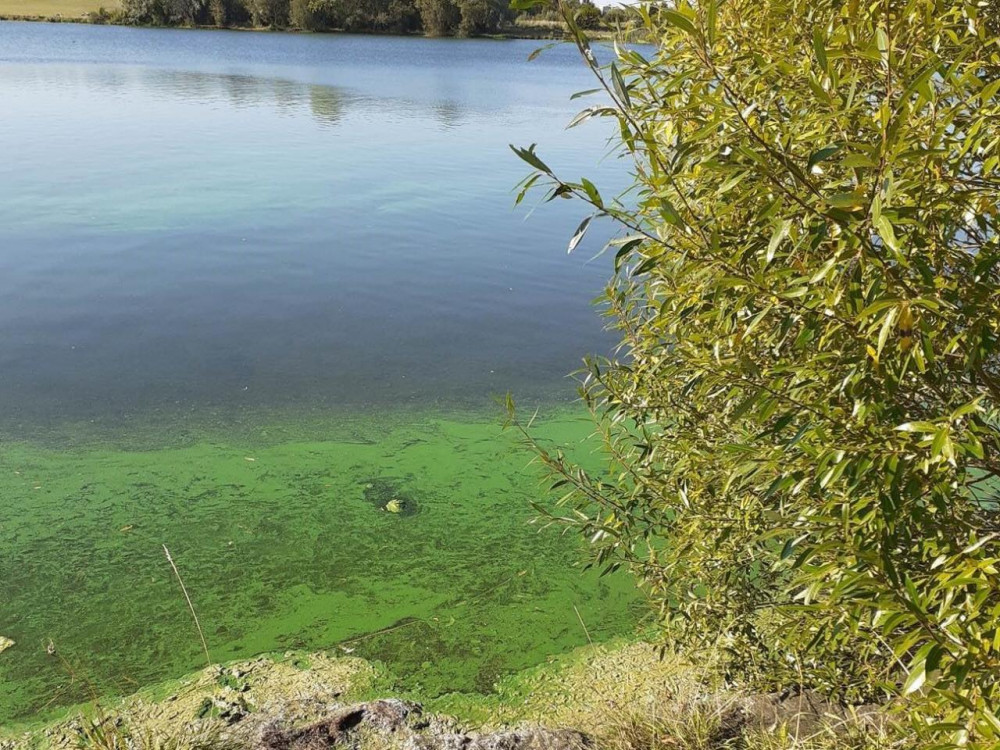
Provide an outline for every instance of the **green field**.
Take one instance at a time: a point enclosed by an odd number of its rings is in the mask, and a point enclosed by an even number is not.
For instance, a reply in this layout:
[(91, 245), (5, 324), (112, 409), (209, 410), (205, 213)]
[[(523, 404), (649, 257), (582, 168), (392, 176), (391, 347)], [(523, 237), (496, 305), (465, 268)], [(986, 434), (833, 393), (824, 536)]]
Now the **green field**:
[[(0, 452), (0, 530), (6, 543), (0, 561), (0, 632), (18, 643), (0, 656), (0, 724), (100, 694), (124, 694), (150, 683), (183, 674), (204, 663), (197, 635), (160, 545), (167, 544), (182, 571), (205, 630), (213, 661), (228, 661), (267, 651), (342, 646), (342, 651), (383, 663), (403, 680), (399, 687), (433, 697), (453, 691), (487, 693), (500, 677), (587, 642), (575, 607), (595, 640), (632, 633), (643, 609), (629, 579), (580, 572), (584, 552), (579, 539), (529, 525), (534, 512), (528, 502), (545, 494), (528, 456), (491, 417), (382, 416), (259, 427), (170, 434), (129, 445), (78, 434), (64, 442), (4, 442)], [(565, 412), (541, 424), (542, 435), (572, 450), (591, 428), (587, 418)]]
[(102, 5), (110, 10), (118, 6), (117, 0), (0, 0), (0, 18), (52, 18), (75, 19), (80, 18), (90, 12), (95, 11)]

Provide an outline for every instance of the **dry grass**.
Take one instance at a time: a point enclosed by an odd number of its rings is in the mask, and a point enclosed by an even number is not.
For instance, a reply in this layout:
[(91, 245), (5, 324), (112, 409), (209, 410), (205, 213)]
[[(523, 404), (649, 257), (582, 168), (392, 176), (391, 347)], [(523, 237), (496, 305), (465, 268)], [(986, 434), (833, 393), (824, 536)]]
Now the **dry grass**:
[(668, 653), (661, 659), (655, 647), (640, 643), (623, 646), (583, 649), (577, 658), (559, 668), (543, 668), (529, 675), (523, 675), (499, 686), (501, 701), (489, 716), (476, 717), (488, 725), (535, 724), (558, 728), (576, 728), (593, 737), (599, 750), (889, 750), (902, 746), (880, 730), (842, 725), (835, 729), (831, 725), (816, 731), (812, 736), (795, 738), (786, 726), (767, 730), (741, 729), (733, 721), (746, 697), (724, 685), (711, 659), (690, 660)]
[(852, 730), (837, 732), (831, 730), (822, 732), (810, 737), (797, 739), (791, 736), (786, 727), (780, 727), (776, 731), (749, 733), (740, 738), (738, 745), (733, 745), (733, 750), (790, 750), (901, 750), (912, 746), (911, 741), (900, 735), (893, 735)]
[(559, 20), (541, 19), (522, 16), (514, 20), (514, 25), (517, 27), (543, 29), (561, 31), (567, 31), (567, 26), (563, 21)]
[(188, 724), (167, 729), (154, 730), (134, 726), (120, 717), (108, 715), (98, 710), (94, 716), (82, 716), (79, 720), (78, 750), (239, 750), (242, 746), (227, 737), (220, 726), (212, 724), (192, 725)]
[[(7, 750), (34, 750), (40, 746), (52, 750), (201, 750), (227, 750), (252, 736), (269, 717), (280, 716), (292, 722), (306, 722), (323, 717), (337, 702), (353, 700), (370, 689), (379, 672), (366, 661), (351, 657), (336, 658), (322, 653), (308, 656), (291, 652), (283, 659), (260, 658), (224, 667), (212, 666), (185, 679), (161, 685), (123, 700), (95, 706), (70, 719), (27, 734), (6, 735), (0, 730), (0, 748)], [(227, 707), (243, 708), (248, 714), (230, 730), (227, 719), (219, 712)]]

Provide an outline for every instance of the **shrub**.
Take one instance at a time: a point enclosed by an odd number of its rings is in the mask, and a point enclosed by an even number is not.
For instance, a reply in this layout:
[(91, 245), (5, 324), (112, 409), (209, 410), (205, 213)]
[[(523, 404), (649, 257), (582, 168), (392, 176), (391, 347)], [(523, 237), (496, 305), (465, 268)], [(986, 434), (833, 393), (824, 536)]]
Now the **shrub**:
[(995, 747), (1000, 737), (1000, 590), (997, 504), (986, 499), (1000, 477), (1000, 247), (998, 243), (1000, 58), (985, 4), (963, 0), (861, 3), (856, 0), (683, 0), (636, 11), (657, 46), (651, 60), (625, 48), (602, 70), (569, 7), (561, 10), (605, 97), (573, 121), (606, 116), (618, 124), (621, 150), (635, 169), (629, 201), (604, 198), (590, 181), (564, 182), (530, 149), (516, 149), (536, 170), (525, 185), (546, 184), (549, 197), (576, 197), (593, 210), (570, 241), (572, 251), (594, 218), (611, 218), (623, 231), (613, 245), (615, 274), (605, 296), (608, 318), (621, 337), (620, 356), (589, 360), (581, 391), (600, 425), (609, 460), (597, 476), (536, 445), (571, 511), (560, 518), (591, 540), (598, 565), (632, 568), (660, 607), (668, 637), (726, 648), (734, 674), (779, 685), (806, 684), (854, 700), (904, 696), (917, 731), (945, 745)]
[(104, 6), (100, 6), (97, 11), (91, 11), (86, 14), (87, 20), (90, 24), (102, 25), (114, 22), (116, 17), (115, 13), (107, 10)]
[(227, 27), (247, 24), (250, 20), (250, 15), (248, 10), (241, 0), (208, 0), (208, 22), (219, 27)]
[(575, 20), (578, 28), (589, 30), (596, 29), (602, 25), (603, 17), (601, 11), (593, 3), (588, 0), (583, 0), (579, 5), (575, 12)]
[(472, 36), (483, 34), (497, 33), (509, 18), (509, 10), (506, 4), (497, 3), (496, 0), (459, 0), (460, 19), (458, 33), (462, 36)]
[(185, 24), (189, 25), (197, 23), (206, 6), (202, 0), (121, 0), (120, 22), (131, 25), (144, 25), (169, 26)]
[(299, 29), (314, 31), (330, 28), (329, 15), (326, 11), (330, 3), (314, 0), (290, 0), (289, 18), (292, 26)]
[(611, 27), (618, 25), (624, 25), (629, 22), (635, 20), (635, 14), (628, 11), (628, 9), (621, 7), (605, 7), (603, 14), (603, 23)]
[(254, 26), (272, 28), (285, 28), (289, 22), (290, 0), (246, 0), (246, 6)]
[(419, 11), (423, 28), (428, 36), (444, 36), (454, 34), (460, 23), (460, 11), (458, 5), (452, 0), (416, 0), (416, 4)]

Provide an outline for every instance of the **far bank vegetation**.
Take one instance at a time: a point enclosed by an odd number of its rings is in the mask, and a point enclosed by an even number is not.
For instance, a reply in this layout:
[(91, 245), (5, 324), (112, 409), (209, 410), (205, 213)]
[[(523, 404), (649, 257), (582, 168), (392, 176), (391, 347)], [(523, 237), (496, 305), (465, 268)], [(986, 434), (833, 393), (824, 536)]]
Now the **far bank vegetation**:
[[(400, 34), (425, 34), (431, 36), (461, 36), (506, 35), (545, 38), (562, 36), (567, 28), (560, 14), (544, 8), (534, 8), (519, 12), (512, 10), (507, 0), (122, 0), (120, 11), (109, 12), (104, 9), (90, 16), (94, 22), (149, 26), (204, 26), (224, 28), (258, 28)], [(575, 0), (571, 6), (578, 26), (593, 30), (614, 30), (633, 17), (620, 8), (600, 9), (589, 0)]]

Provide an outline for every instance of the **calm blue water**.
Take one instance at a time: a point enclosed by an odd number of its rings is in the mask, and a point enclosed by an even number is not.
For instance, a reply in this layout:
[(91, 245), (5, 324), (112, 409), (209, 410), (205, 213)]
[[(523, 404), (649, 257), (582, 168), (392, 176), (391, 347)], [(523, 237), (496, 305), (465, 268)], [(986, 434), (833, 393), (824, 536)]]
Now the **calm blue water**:
[(158, 30), (91, 26), (0, 23), (0, 423), (54, 419), (109, 419), (161, 409), (237, 408), (290, 402), (343, 406), (431, 403), (475, 404), (510, 389), (526, 397), (571, 398), (572, 386), (565, 378), (585, 353), (606, 349), (608, 340), (590, 303), (608, 277), (608, 258), (588, 261), (601, 248), (600, 230), (570, 257), (564, 246), (585, 207), (562, 200), (536, 210), (514, 209), (512, 187), (528, 170), (507, 148), (537, 142), (547, 161), (575, 179), (583, 174), (621, 185), (620, 165), (604, 158), (608, 131), (599, 126), (563, 129), (580, 105), (568, 96), (593, 84), (573, 48), (559, 47), (528, 63), (535, 42)]

